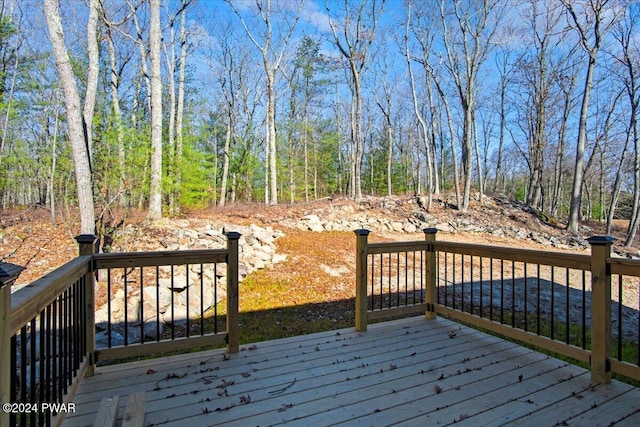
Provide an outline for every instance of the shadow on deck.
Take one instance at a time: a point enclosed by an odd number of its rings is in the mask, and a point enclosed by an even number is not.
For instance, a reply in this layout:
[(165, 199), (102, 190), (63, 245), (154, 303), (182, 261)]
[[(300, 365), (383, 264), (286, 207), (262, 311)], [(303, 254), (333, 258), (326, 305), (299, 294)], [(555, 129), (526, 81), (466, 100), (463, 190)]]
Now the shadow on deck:
[(92, 426), (101, 399), (120, 395), (120, 418), (124, 412), (126, 396), (138, 391), (145, 391), (145, 425), (182, 426), (187, 425), (210, 426), (293, 425), (316, 426), (339, 425), (359, 426), (408, 425), (539, 425), (640, 425), (640, 389), (617, 381), (604, 385), (594, 385), (587, 370), (442, 318), (427, 321), (422, 316), (370, 325), (366, 333), (355, 332), (352, 328), (263, 342), (242, 346), (240, 353), (228, 354), (222, 349), (100, 367), (95, 376), (84, 379), (74, 399), (77, 411), (66, 416), (63, 426)]

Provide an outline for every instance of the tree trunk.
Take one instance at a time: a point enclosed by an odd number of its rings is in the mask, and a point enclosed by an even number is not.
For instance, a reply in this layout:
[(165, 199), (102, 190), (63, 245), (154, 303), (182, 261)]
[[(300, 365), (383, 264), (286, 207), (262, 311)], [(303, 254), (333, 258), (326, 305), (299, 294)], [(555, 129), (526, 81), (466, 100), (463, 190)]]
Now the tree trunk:
[(89, 12), (87, 28), (87, 50), (89, 62), (88, 64), (87, 79), (84, 107), (83, 111), (84, 127), (86, 136), (87, 150), (89, 157), (89, 166), (92, 167), (92, 141), (93, 137), (92, 132), (93, 119), (96, 101), (99, 71), (99, 47), (97, 37), (97, 27), (99, 15), (100, 0), (89, 0)]
[(160, 15), (160, 0), (150, 0), (150, 31), (149, 35), (151, 74), (151, 156), (150, 198), (148, 215), (148, 220), (159, 220), (162, 216), (162, 105), (162, 86), (160, 60), (161, 40)]
[(227, 184), (229, 172), (230, 156), (230, 144), (232, 136), (232, 110), (229, 110), (229, 115), (226, 128), (225, 136), (225, 140), (223, 150), (223, 165), (221, 185), (219, 202), (219, 206), (225, 206), (226, 202), (227, 194)]
[(567, 226), (567, 230), (575, 234), (578, 232), (578, 226), (582, 192), (582, 188), (584, 177), (584, 154), (586, 139), (586, 132), (588, 111), (588, 107), (591, 93), (593, 77), (596, 61), (595, 54), (590, 54), (581, 107), (578, 132), (578, 138), (576, 148), (576, 157), (570, 204), (569, 216)]
[(119, 98), (119, 75), (117, 67), (117, 63), (115, 47), (110, 29), (108, 27), (107, 32), (107, 47), (109, 55), (110, 73), (110, 86), (112, 101), (113, 119), (116, 135), (116, 140), (118, 160), (118, 185), (119, 203), (122, 208), (127, 205), (127, 199), (125, 195), (126, 167), (126, 159), (122, 120), (122, 115)]
[[(179, 65), (178, 88), (176, 115), (176, 132), (175, 167), (174, 173), (175, 175), (175, 191), (178, 198), (180, 197), (181, 193), (182, 178), (181, 167), (183, 152), (183, 118), (184, 114), (185, 80), (187, 62), (186, 17), (186, 0), (182, 0), (180, 39), (180, 58)], [(179, 203), (175, 209), (179, 212), (180, 208)]]
[[(176, 101), (175, 72), (175, 19), (171, 19), (169, 29), (168, 52), (167, 49), (167, 43), (163, 43), (168, 77), (168, 89), (169, 99), (168, 103), (167, 144), (168, 151), (167, 170), (166, 175), (171, 182), (175, 183), (176, 162), (175, 143)], [(175, 214), (176, 205), (175, 198), (175, 186), (170, 184), (168, 194), (168, 208), (171, 215)]]
[(65, 43), (60, 10), (58, 0), (44, 0), (44, 7), (52, 48), (64, 95), (68, 132), (75, 169), (77, 192), (80, 215), (80, 234), (95, 234), (95, 213), (92, 186), (92, 178), (88, 148), (83, 127), (83, 122), (81, 114), (80, 99), (70, 59)]

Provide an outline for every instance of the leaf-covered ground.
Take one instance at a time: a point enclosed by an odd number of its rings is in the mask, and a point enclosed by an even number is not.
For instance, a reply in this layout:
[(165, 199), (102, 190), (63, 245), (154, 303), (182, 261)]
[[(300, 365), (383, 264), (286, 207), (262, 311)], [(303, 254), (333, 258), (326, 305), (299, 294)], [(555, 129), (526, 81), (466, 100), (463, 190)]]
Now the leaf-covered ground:
[[(281, 229), (286, 235), (277, 240), (277, 252), (287, 255), (287, 260), (250, 274), (241, 285), (240, 297), (242, 342), (249, 342), (352, 326), (354, 321), (355, 275), (355, 235), (351, 232), (312, 232), (283, 226), (279, 223), (313, 213), (323, 217), (343, 215), (345, 205), (351, 205), (354, 218), (363, 214), (381, 217), (408, 218), (416, 206), (399, 197), (392, 209), (380, 208), (380, 199), (366, 200), (359, 205), (347, 199), (325, 200), (306, 204), (269, 206), (259, 205), (235, 205), (181, 214), (179, 221), (202, 220), (244, 225), (252, 223)], [(57, 218), (54, 225), (48, 210), (36, 207), (25, 210), (0, 210), (0, 260), (27, 267), (20, 277), (18, 283), (27, 284), (75, 257), (77, 253), (77, 245), (72, 237), (78, 233), (74, 217)], [(560, 236), (565, 232), (561, 227), (553, 227), (543, 224), (528, 212), (514, 208), (508, 210), (489, 204), (477, 206), (464, 216), (452, 209), (436, 204), (431, 212), (440, 222), (454, 222), (463, 218), (475, 224), (494, 224), (502, 226), (511, 222), (521, 227), (537, 230), (543, 227), (545, 232)], [(438, 239), (538, 248), (542, 247), (530, 241), (501, 239), (486, 234), (464, 233), (439, 233)], [(129, 241), (124, 247), (128, 250), (158, 250), (140, 243), (155, 241), (162, 237), (154, 227), (144, 223), (139, 229), (139, 241)], [(143, 224), (146, 212), (129, 211), (115, 214), (105, 223), (112, 224)], [(371, 242), (388, 238), (415, 239), (422, 238), (422, 234), (393, 236), (371, 233)], [(602, 233), (602, 225), (595, 223), (585, 232), (592, 234)], [(622, 235), (624, 227), (618, 226), (617, 233)], [(165, 219), (165, 223), (171, 223), (172, 219)]]
[(291, 229), (286, 229), (286, 236), (279, 239), (277, 243), (277, 251), (287, 255), (286, 261), (252, 274), (241, 285), (240, 301), (241, 321), (241, 338), (243, 342), (254, 342), (264, 336), (265, 330), (269, 330), (271, 338), (299, 335), (318, 331), (352, 326), (354, 321), (355, 275), (353, 264), (355, 253), (355, 240), (353, 233), (339, 232), (316, 233)]

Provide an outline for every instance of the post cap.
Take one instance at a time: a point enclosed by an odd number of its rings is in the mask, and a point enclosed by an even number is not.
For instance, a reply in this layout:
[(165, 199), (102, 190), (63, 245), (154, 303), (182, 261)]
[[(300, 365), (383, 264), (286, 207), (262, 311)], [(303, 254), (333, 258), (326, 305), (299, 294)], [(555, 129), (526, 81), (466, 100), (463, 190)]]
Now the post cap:
[(96, 235), (92, 234), (82, 234), (75, 237), (76, 242), (80, 244), (93, 244), (98, 238)]
[(229, 231), (224, 233), (227, 238), (227, 239), (232, 240), (239, 240), (239, 239), (241, 236), (242, 235), (238, 232), (233, 231)]
[(370, 230), (364, 229), (357, 229), (353, 232), (358, 236), (366, 236), (370, 234)]
[(616, 240), (616, 239), (610, 236), (606, 235), (607, 236), (593, 236), (587, 239), (587, 242), (593, 246), (594, 245), (604, 245), (609, 246), (613, 244)]
[(426, 234), (436, 234), (439, 230), (437, 228), (433, 227), (429, 228), (425, 228), (421, 231)]
[(10, 286), (15, 281), (23, 270), (26, 268), (12, 263), (0, 262), (0, 289), (7, 285)]

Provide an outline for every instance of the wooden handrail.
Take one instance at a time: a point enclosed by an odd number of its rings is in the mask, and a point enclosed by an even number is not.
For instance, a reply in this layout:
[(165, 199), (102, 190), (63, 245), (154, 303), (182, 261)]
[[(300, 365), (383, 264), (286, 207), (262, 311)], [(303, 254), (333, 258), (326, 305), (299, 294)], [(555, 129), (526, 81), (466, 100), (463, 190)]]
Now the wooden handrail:
[(11, 295), (11, 316), (10, 329), (14, 332), (18, 330), (44, 309), (70, 286), (70, 284), (75, 282), (87, 273), (91, 271), (92, 257), (88, 255), (78, 257), (40, 278)]
[[(606, 383), (611, 381), (612, 365), (628, 374), (633, 370), (633, 378), (640, 377), (640, 368), (624, 363), (613, 364), (610, 354), (611, 346), (611, 274), (640, 277), (640, 261), (610, 257), (610, 248), (614, 240), (607, 236), (599, 236), (588, 239), (592, 254), (587, 255), (475, 244), (435, 240), (435, 229), (425, 229), (425, 241), (368, 243), (369, 230), (356, 230), (357, 239), (356, 268), (356, 330), (367, 331), (367, 318), (378, 319), (388, 316), (412, 312), (423, 309), (427, 318), (434, 318), (436, 311), (482, 327), (488, 327), (498, 333), (543, 347), (590, 363), (593, 382)], [(438, 277), (437, 252), (508, 261), (526, 264), (533, 264), (567, 269), (567, 281), (570, 269), (588, 272), (591, 282), (591, 350), (583, 349), (558, 341), (529, 333), (525, 327), (522, 332), (512, 325), (508, 326), (488, 320), (468, 312), (436, 303), (435, 283), (443, 278)], [(420, 251), (425, 253), (420, 266), (414, 262), (413, 267), (425, 272), (419, 274), (423, 286), (424, 304), (414, 301), (404, 306), (388, 307), (373, 311), (367, 309), (367, 295), (369, 284), (373, 288), (374, 284), (368, 282), (368, 262), (375, 263), (377, 258), (368, 255), (403, 253), (402, 252)], [(380, 281), (390, 288), (391, 276), (386, 283), (382, 281), (382, 269), (373, 265), (370, 269), (380, 271)], [(401, 265), (399, 260), (396, 269), (401, 270)], [(392, 270), (390, 260), (387, 270)], [(587, 276), (583, 274), (583, 282)], [(464, 273), (464, 264), (461, 268)]]
[(561, 252), (554, 252), (516, 248), (455, 242), (435, 241), (433, 244), (433, 250), (444, 252), (485, 257), (520, 262), (540, 264), (588, 271), (590, 268), (590, 256), (586, 255), (565, 253)]
[(216, 263), (220, 263), (227, 262), (227, 249), (205, 249), (200, 250), (189, 250), (167, 251), (145, 252), (113, 253), (94, 254), (95, 268), (98, 269), (119, 268), (149, 266), (164, 266), (185, 264)]
[(640, 277), (640, 260), (634, 259), (614, 258), (608, 257), (606, 261), (611, 274), (616, 274), (623, 275)]
[[(93, 374), (97, 353), (95, 349), (95, 308), (94, 304), (95, 274), (98, 269), (225, 263), (227, 267), (227, 334), (193, 337), (171, 344), (156, 342), (136, 346), (108, 349), (114, 354), (119, 354), (124, 357), (134, 354), (148, 354), (148, 350), (158, 351), (182, 349), (186, 341), (194, 345), (220, 344), (226, 340), (228, 353), (239, 351), (238, 287), (239, 277), (238, 243), (241, 235), (235, 232), (228, 232), (226, 249), (95, 254), (97, 237), (92, 235), (81, 235), (76, 238), (79, 245), (79, 256), (14, 293), (10, 293), (10, 285), (18, 275), (0, 282), (0, 391), (1, 402), (9, 402), (12, 390), (10, 386), (11, 344), (12, 337), (30, 323), (72, 287), (71, 298), (81, 297), (72, 301), (66, 297), (62, 303), (74, 305), (69, 309), (74, 315), (74, 325), (82, 325), (82, 342), (79, 369), (73, 368), (73, 381), (65, 395), (57, 397), (69, 402), (82, 377)], [(9, 413), (1, 413), (0, 425), (9, 424)], [(57, 416), (53, 422), (58, 423), (63, 417)], [(20, 365), (21, 372), (29, 367)], [(84, 317), (78, 320), (77, 314)]]

